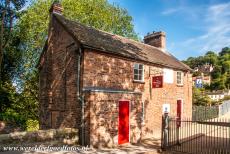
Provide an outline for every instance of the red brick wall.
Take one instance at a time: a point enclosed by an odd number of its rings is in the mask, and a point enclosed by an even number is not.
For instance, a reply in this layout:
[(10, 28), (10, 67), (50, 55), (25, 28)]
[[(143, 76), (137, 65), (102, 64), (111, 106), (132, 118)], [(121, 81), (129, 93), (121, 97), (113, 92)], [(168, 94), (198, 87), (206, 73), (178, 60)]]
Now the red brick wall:
[[(191, 116), (192, 102), (192, 84), (191, 75), (185, 72), (184, 81), (184, 86), (176, 86), (176, 71), (174, 71), (174, 84), (164, 84), (163, 88), (151, 89), (151, 76), (163, 74), (163, 68), (155, 65), (150, 65), (144, 62), (144, 83), (133, 82), (133, 66), (135, 61), (128, 60), (123, 58), (110, 55), (101, 54), (91, 50), (85, 49), (83, 61), (83, 77), (82, 75), (83, 88), (90, 87), (99, 87), (140, 92), (142, 94), (107, 93), (97, 92), (85, 93), (85, 130), (86, 142), (98, 146), (102, 145), (111, 146), (116, 145), (118, 140), (118, 102), (122, 99), (131, 100), (130, 139), (131, 142), (138, 142), (141, 138), (152, 137), (159, 137), (161, 128), (162, 105), (168, 102), (171, 106), (170, 115), (176, 115), (176, 105), (177, 99), (182, 98), (184, 102), (184, 108), (182, 117), (187, 116)], [(40, 129), (67, 127), (73, 127), (80, 128), (81, 124), (81, 106), (77, 99), (77, 50), (78, 48), (71, 36), (54, 20), (50, 30), (48, 41), (48, 49), (44, 54), (41, 61), (40, 78)], [(142, 101), (145, 105), (145, 116), (144, 123), (142, 123)]]
[(53, 128), (68, 127), (75, 127), (80, 126), (80, 108), (79, 104), (77, 100), (77, 89), (76, 85), (77, 73), (77, 47), (73, 39), (53, 17), (53, 19), (48, 40), (48, 48), (45, 52), (42, 58), (43, 64), (42, 62), (39, 75), (40, 77), (40, 125), (41, 129)]
[[(145, 70), (144, 74), (145, 82), (141, 83), (133, 82), (133, 66), (136, 61), (131, 61), (126, 59), (118, 58), (111, 55), (98, 54), (98, 53), (91, 50), (85, 50), (84, 57), (84, 68), (83, 87), (102, 87), (116, 89), (121, 89), (134, 91), (138, 91), (142, 92), (142, 96), (141, 101), (145, 102), (145, 123), (142, 128), (142, 138), (153, 137), (160, 138), (161, 125), (162, 107), (164, 103), (170, 104), (171, 110), (170, 115), (175, 116), (176, 114), (176, 107), (177, 99), (183, 99), (183, 110), (182, 117), (191, 116), (192, 108), (192, 85), (191, 74), (184, 72), (184, 82), (183, 86), (177, 86), (176, 81), (176, 70), (174, 70), (174, 84), (164, 84), (163, 88), (151, 89), (150, 93), (150, 87), (151, 77), (157, 75), (163, 75), (163, 69), (162, 67), (146, 64), (143, 65)], [(114, 103), (118, 103), (120, 96), (115, 94), (112, 96)], [(102, 95), (98, 95), (93, 98), (101, 100), (99, 99), (103, 96), (103, 102), (106, 102), (106, 98), (104, 98), (104, 95), (107, 96), (106, 94)], [(98, 118), (92, 119), (90, 116), (90, 120), (94, 123), (99, 123)], [(138, 103), (137, 108), (142, 108), (141, 103)], [(99, 130), (99, 134), (95, 135), (92, 139), (99, 135), (103, 137)], [(103, 103), (97, 103), (99, 109)], [(142, 123), (138, 120), (137, 125), (139, 125)], [(101, 112), (102, 115), (107, 112)], [(91, 116), (94, 112), (90, 112)], [(149, 75), (149, 70), (152, 72)], [(91, 131), (92, 134), (96, 133)], [(110, 97), (107, 98), (109, 100)], [(137, 136), (140, 134), (136, 134)]]
[(130, 143), (136, 143), (140, 141), (141, 127), (141, 119), (142, 115), (141, 110), (141, 94), (133, 94), (111, 93), (103, 93), (97, 92), (95, 93), (87, 93), (85, 97), (86, 102), (89, 110), (86, 111), (87, 119), (86, 130), (86, 134), (87, 142), (96, 147), (104, 146), (111, 147), (118, 144), (118, 126), (119, 104), (119, 100), (129, 100), (130, 106)]

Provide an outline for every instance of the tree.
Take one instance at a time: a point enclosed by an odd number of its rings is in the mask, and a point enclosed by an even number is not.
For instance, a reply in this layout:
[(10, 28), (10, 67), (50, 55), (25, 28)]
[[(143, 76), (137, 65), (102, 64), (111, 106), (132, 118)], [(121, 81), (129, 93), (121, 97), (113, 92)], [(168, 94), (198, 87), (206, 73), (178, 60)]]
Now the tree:
[[(16, 25), (13, 29), (13, 39), (11, 39), (12, 45), (10, 45), (6, 48), (8, 51), (4, 53), (8, 59), (3, 60), (5, 66), (7, 66), (4, 71), (9, 72), (3, 77), (10, 82), (5, 82), (4, 87), (0, 87), (0, 96), (6, 96), (4, 97), (0, 97), (1, 106), (0, 120), (5, 119), (10, 116), (25, 125), (28, 119), (34, 119), (38, 118), (38, 74), (35, 67), (46, 40), (49, 21), (49, 10), (53, 0), (34, 0), (15, 23)], [(135, 39), (137, 39), (137, 36), (133, 29), (132, 18), (125, 9), (110, 4), (105, 0), (88, 0), (90, 1), (82, 0), (62, 0), (62, 4), (65, 9), (63, 15), (72, 20), (77, 20), (80, 22), (93, 27), (116, 34)], [(16, 68), (16, 71), (11, 71), (11, 67)], [(11, 84), (13, 83), (17, 83), (16, 87)]]
[[(228, 89), (230, 86), (230, 48), (228, 47), (224, 47), (217, 55), (216, 53), (212, 51), (208, 51), (204, 56), (194, 57), (190, 57), (186, 60), (184, 62), (192, 68), (198, 67), (199, 65), (203, 65), (207, 63), (210, 64), (212, 64), (214, 68), (213, 72), (212, 72), (206, 75), (211, 75), (211, 85), (204, 88), (207, 90), (219, 90)], [(200, 75), (201, 72), (195, 72), (194, 71), (193, 76), (197, 76)]]
[(208, 51), (205, 55), (204, 58), (204, 62), (209, 64), (216, 65), (218, 61), (218, 57), (216, 53), (212, 51)]
[(193, 87), (193, 104), (199, 106), (207, 106), (211, 105), (211, 99), (206, 95), (204, 93), (205, 90), (203, 89), (199, 89), (195, 87)]
[(183, 61), (184, 63), (188, 65), (192, 68), (194, 69), (194, 68), (202, 65), (205, 64), (205, 61), (203, 56), (198, 56), (200, 57), (189, 57), (187, 60)]
[(0, 3), (0, 17), (1, 21), (0, 26), (1, 35), (0, 38), (0, 113), (4, 113), (14, 102), (16, 97), (17, 97), (16, 92), (16, 88), (12, 84), (16, 82), (15, 77), (20, 74), (19, 73), (18, 67), (20, 64), (22, 55), (20, 50), (19, 49), (20, 39), (18, 35), (17, 34), (17, 28), (15, 27), (15, 23), (19, 17), (21, 13), (19, 13), (19, 11), (23, 6), (26, 2), (23, 0), (2, 0)]
[(0, 5), (0, 21), (1, 19), (0, 28), (0, 79), (1, 77), (2, 67), (2, 63), (4, 55), (5, 48), (8, 46), (10, 41), (13, 27), (15, 19), (18, 17), (19, 12), (18, 12), (25, 4), (25, 0), (1, 0)]
[[(74, 20), (95, 28), (109, 32), (127, 37), (137, 39), (137, 35), (134, 31), (132, 22), (132, 18), (125, 9), (120, 8), (119, 6), (115, 6), (108, 3), (107, 0), (88, 0), (90, 1), (82, 0), (62, 0), (62, 4), (64, 9), (63, 15), (67, 18)], [(45, 43), (47, 37), (47, 33), (49, 21), (49, 10), (53, 0), (36, 0), (38, 1), (33, 1), (26, 11), (26, 12), (21, 18), (18, 24), (21, 33), (20, 35), (24, 41), (23, 45), (25, 53), (24, 61), (24, 65), (33, 70), (37, 62), (40, 54)]]
[(224, 74), (226, 72), (230, 73), (230, 60), (229, 60), (222, 62), (222, 66)]
[(221, 56), (226, 55), (230, 55), (230, 48), (228, 47), (224, 47), (226, 48), (223, 48), (221, 52), (218, 54)]

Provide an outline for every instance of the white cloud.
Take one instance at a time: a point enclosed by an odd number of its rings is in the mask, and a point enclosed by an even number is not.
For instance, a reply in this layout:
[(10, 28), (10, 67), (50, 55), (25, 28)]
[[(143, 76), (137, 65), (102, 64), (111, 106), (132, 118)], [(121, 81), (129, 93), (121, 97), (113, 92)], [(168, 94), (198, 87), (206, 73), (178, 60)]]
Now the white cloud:
[(169, 15), (173, 14), (177, 12), (180, 12), (182, 8), (172, 8), (165, 10), (162, 12), (160, 13), (163, 15)]
[(205, 25), (203, 30), (205, 30), (203, 34), (199, 36), (185, 40), (182, 46), (192, 48), (189, 50), (194, 51), (198, 51), (201, 53), (211, 50), (218, 52), (224, 47), (230, 45), (230, 2), (228, 3), (224, 3), (210, 6), (205, 10), (204, 11), (204, 17), (203, 21)]

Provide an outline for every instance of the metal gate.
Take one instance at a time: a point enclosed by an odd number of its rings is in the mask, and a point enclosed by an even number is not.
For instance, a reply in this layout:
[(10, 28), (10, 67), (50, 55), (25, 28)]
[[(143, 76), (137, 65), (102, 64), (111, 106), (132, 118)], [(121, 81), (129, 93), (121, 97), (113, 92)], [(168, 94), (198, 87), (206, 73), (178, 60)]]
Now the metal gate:
[(202, 121), (192, 121), (191, 118), (184, 118), (180, 120), (179, 118), (171, 117), (164, 115), (162, 121), (162, 149), (170, 152), (171, 153), (176, 152), (196, 154), (230, 154), (230, 119), (219, 119), (219, 118)]
[(219, 116), (225, 115), (226, 113), (230, 112), (230, 100), (226, 100), (228, 101), (222, 101), (224, 102), (220, 105), (219, 106)]

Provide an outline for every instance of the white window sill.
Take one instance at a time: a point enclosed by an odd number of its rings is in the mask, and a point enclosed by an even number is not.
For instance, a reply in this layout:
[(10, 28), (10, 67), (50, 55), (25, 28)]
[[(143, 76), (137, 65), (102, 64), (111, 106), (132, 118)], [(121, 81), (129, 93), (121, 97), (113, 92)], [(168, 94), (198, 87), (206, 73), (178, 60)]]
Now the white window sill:
[(143, 83), (144, 84), (146, 82), (139, 80), (133, 80), (133, 82), (138, 83)]
[(145, 126), (145, 122), (142, 122), (141, 125), (144, 126)]

